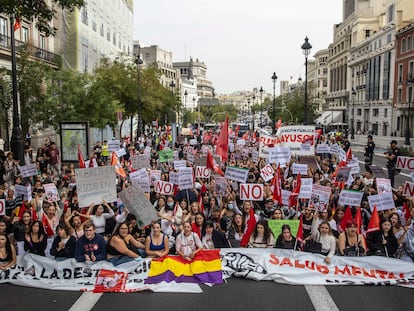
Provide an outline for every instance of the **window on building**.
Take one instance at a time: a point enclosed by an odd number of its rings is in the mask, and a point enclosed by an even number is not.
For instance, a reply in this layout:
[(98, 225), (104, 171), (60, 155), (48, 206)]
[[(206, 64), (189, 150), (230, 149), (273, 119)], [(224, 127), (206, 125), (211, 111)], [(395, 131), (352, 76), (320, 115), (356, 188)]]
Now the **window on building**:
[(87, 72), (88, 70), (88, 43), (87, 39), (83, 38), (82, 41), (82, 45), (81, 52), (83, 71)]
[(398, 69), (398, 84), (401, 84), (403, 79), (403, 64), (399, 64)]
[(22, 38), (23, 42), (28, 42), (29, 40), (29, 29), (26, 27), (22, 27)]
[[(0, 17), (0, 36), (5, 37), (7, 37), (8, 32), (7, 30), (8, 20), (6, 18)], [(0, 44), (4, 45), (6, 44), (7, 46), (7, 40), (5, 39), (1, 41), (0, 40)]]
[(407, 80), (412, 80), (414, 77), (414, 61), (412, 61), (409, 63), (409, 67)]
[(392, 4), (388, 7), (388, 11), (387, 18), (388, 23), (391, 23), (394, 19), (394, 3)]
[(81, 9), (81, 19), (82, 23), (85, 23), (83, 24), (88, 25), (88, 18), (87, 5), (87, 1), (84, 1), (84, 5)]
[(357, 110), (357, 116), (361, 116), (362, 114), (362, 110), (363, 109), (359, 108)]
[(111, 32), (109, 27), (108, 25), (107, 32), (107, 41), (110, 41), (111, 39)]
[(116, 33), (114, 30), (113, 35), (113, 43), (116, 47), (117, 38), (116, 40)]
[(367, 29), (365, 31), (365, 38), (368, 38), (370, 35), (370, 31), (371, 30)]
[(328, 74), (328, 68), (323, 68), (323, 73), (324, 75)]
[(104, 25), (103, 18), (101, 15), (100, 20), (100, 34), (103, 38), (104, 36)]
[(411, 36), (408, 36), (407, 39), (406, 46), (406, 50), (407, 52), (411, 50)]
[(388, 110), (386, 107), (384, 110), (384, 118), (387, 118), (388, 116)]
[(374, 117), (378, 117), (379, 115), (379, 109), (378, 108), (374, 108), (372, 111), (372, 116)]
[(388, 34), (387, 37), (387, 44), (391, 43), (392, 39), (392, 35), (390, 34)]
[(397, 103), (401, 103), (402, 97), (402, 90), (400, 87), (397, 91)]
[(412, 84), (408, 86), (407, 89), (407, 103), (408, 103), (412, 104), (413, 102), (413, 86)]
[(376, 124), (372, 124), (372, 130), (375, 135), (378, 135), (378, 124), (374, 123)]
[(404, 37), (401, 41), (401, 53), (405, 53), (406, 49), (406, 42)]
[(323, 87), (327, 87), (327, 79), (324, 79), (323, 82)]
[(94, 8), (92, 11), (92, 30), (96, 32), (97, 30), (96, 14), (96, 10)]

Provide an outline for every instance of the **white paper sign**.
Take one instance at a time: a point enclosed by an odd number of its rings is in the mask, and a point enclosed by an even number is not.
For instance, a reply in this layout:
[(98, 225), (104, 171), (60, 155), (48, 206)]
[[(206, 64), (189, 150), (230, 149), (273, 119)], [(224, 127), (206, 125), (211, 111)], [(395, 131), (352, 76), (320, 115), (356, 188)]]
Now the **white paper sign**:
[(377, 210), (379, 211), (391, 209), (395, 208), (395, 203), (393, 199), (393, 195), (392, 192), (383, 192), (385, 193), (374, 195), (367, 196), (368, 202), (372, 213), (374, 206), (377, 206)]
[(301, 178), (301, 183), (300, 192), (298, 196), (298, 198), (310, 198), (312, 194), (313, 179), (311, 178)]
[(174, 192), (174, 185), (173, 183), (165, 182), (166, 181), (157, 180), (155, 184), (155, 192), (165, 195), (172, 195)]
[(360, 172), (360, 166), (358, 162), (351, 162), (346, 165), (346, 167), (351, 168), (350, 173), (350, 175), (355, 174), (359, 174)]
[(119, 158), (125, 155), (126, 155), (126, 151), (125, 148), (120, 148), (120, 149), (116, 151), (117, 157)]
[(6, 209), (5, 204), (5, 199), (0, 199), (0, 216), (6, 215), (5, 214)]
[(194, 188), (194, 185), (192, 175), (186, 174), (179, 174), (178, 179), (178, 185), (180, 189), (181, 190), (190, 189)]
[(175, 160), (174, 163), (174, 169), (179, 169), (185, 167), (186, 167), (186, 161), (184, 160)]
[(117, 152), (120, 148), (120, 140), (111, 140), (109, 141), (108, 142), (108, 151), (111, 152)]
[(204, 166), (197, 166), (195, 170), (195, 177), (198, 178), (209, 178), (211, 173), (211, 170)]
[(317, 147), (317, 153), (320, 154), (326, 153), (330, 153), (330, 148), (328, 144), (318, 144)]
[(26, 188), (26, 186), (15, 184), (14, 187), (14, 193), (16, 197), (21, 197), (22, 195), (24, 199), (30, 201), (32, 198), (32, 194), (31, 187), (30, 183)]
[(334, 144), (330, 146), (329, 149), (329, 153), (337, 155), (339, 151), (341, 148), (338, 146), (340, 145)]
[(269, 154), (269, 163), (276, 163), (285, 164), (289, 162), (291, 158), (291, 151), (289, 147), (275, 147), (271, 148), (268, 148)]
[(92, 168), (75, 169), (76, 181), (79, 205), (81, 207), (86, 207), (93, 203), (98, 204), (104, 200), (109, 203), (117, 200), (116, 187), (116, 174), (113, 166), (100, 166), (102, 167)]
[(240, 199), (243, 200), (262, 201), (264, 193), (263, 190), (264, 189), (263, 184), (242, 184), (244, 183), (240, 184)]
[(295, 174), (299, 174), (299, 172), (302, 176), (304, 175), (308, 175), (308, 166), (307, 164), (303, 164), (293, 163), (292, 166), (292, 173)]
[(283, 189), (282, 190), (282, 204), (288, 206), (289, 204), (289, 198), (292, 193), (293, 192)]
[(154, 186), (156, 181), (161, 179), (161, 171), (159, 170), (150, 170), (150, 175), (149, 173), (150, 181), (150, 185), (153, 186)]
[(266, 166), (261, 169), (260, 174), (261, 176), (264, 180), (266, 182), (272, 179), (275, 173), (273, 167), (269, 164), (266, 165)]
[(46, 199), (51, 202), (56, 202), (60, 200), (60, 197), (57, 189), (55, 184), (53, 183), (49, 183), (43, 185), (45, 192)]
[(178, 185), (178, 179), (179, 173), (177, 172), (169, 172), (169, 182), (174, 183), (172, 184)]
[(384, 192), (392, 192), (391, 180), (390, 180), (386, 178), (376, 178), (376, 179), (378, 194), (380, 194)]
[(342, 190), (339, 197), (338, 204), (342, 206), (357, 206), (357, 207), (361, 205), (361, 201), (364, 194), (363, 192), (346, 190)]
[(248, 169), (234, 167), (232, 166), (228, 166), (226, 167), (225, 176), (223, 176), (227, 179), (239, 182), (244, 183), (246, 182), (249, 171)]
[(29, 165), (22, 166), (18, 166), (18, 168), (23, 178), (29, 177), (31, 176), (35, 176), (37, 175), (37, 171), (36, 164), (27, 164)]
[(145, 154), (140, 154), (136, 155), (131, 155), (130, 157), (133, 169), (139, 169), (144, 168), (148, 169), (150, 168), (149, 155)]

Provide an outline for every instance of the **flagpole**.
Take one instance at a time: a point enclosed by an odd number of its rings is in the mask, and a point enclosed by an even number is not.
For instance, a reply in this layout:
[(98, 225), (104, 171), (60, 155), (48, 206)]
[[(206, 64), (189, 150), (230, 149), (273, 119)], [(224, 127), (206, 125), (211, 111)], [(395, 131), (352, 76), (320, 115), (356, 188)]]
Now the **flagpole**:
[(14, 16), (10, 15), (11, 44), (12, 74), (12, 92), (13, 114), (13, 127), (11, 139), (11, 150), (14, 154), (14, 158), (19, 161), (20, 166), (24, 164), (24, 144), (21, 126), (20, 115), (19, 111), (18, 90), (17, 74), (16, 61), (16, 53), (14, 27)]

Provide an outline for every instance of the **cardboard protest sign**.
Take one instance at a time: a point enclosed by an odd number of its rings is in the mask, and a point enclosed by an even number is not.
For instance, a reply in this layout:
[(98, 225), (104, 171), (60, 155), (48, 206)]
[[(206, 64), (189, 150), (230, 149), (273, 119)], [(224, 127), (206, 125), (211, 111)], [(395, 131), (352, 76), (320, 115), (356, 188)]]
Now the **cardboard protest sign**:
[(291, 151), (289, 147), (270, 147), (272, 148), (268, 148), (268, 155), (269, 153), (268, 159), (269, 163), (274, 163), (278, 164), (279, 163), (284, 165), (290, 161), (291, 157)]
[(15, 184), (14, 187), (14, 193), (16, 198), (19, 197), (23, 197), (24, 200), (26, 200), (30, 201), (32, 198), (32, 194), (31, 185), (26, 186)]
[(130, 212), (137, 216), (140, 221), (140, 225), (146, 225), (151, 223), (151, 221), (158, 219), (156, 211), (154, 207), (141, 190), (138, 186), (132, 184), (128, 187), (123, 190), (119, 193), (119, 196), (123, 202)]
[(172, 195), (174, 192), (174, 184), (172, 183), (167, 182), (159, 180), (158, 179), (155, 183), (155, 192), (165, 195)]
[(249, 170), (244, 168), (240, 168), (232, 166), (228, 166), (226, 167), (225, 176), (223, 176), (227, 179), (243, 183), (246, 182), (248, 173), (249, 173)]
[(178, 183), (178, 179), (179, 173), (177, 172), (169, 172), (169, 181), (175, 185), (178, 185), (179, 181)]
[(113, 166), (100, 166), (102, 167), (91, 168), (75, 169), (76, 181), (79, 205), (81, 207), (86, 207), (93, 203), (98, 204), (104, 201), (109, 202), (113, 202), (117, 200), (116, 189), (116, 174)]
[(395, 208), (395, 203), (393, 199), (393, 195), (392, 192), (383, 192), (382, 194), (372, 195), (370, 195), (367, 197), (371, 212), (373, 211), (375, 205), (376, 207), (377, 205), (377, 211), (379, 211), (391, 209)]
[(339, 197), (338, 204), (342, 206), (357, 206), (357, 207), (361, 205), (361, 201), (364, 194), (363, 192), (357, 191), (346, 190), (342, 190)]
[(307, 164), (308, 168), (312, 169), (313, 170), (317, 170), (318, 168), (318, 164), (316, 159), (315, 156), (300, 156), (299, 161), (299, 163), (303, 164)]
[(264, 180), (266, 182), (272, 179), (274, 174), (274, 170), (272, 166), (269, 164), (268, 164), (260, 170), (260, 174), (261, 176)]
[(282, 226), (286, 224), (290, 226), (292, 236), (296, 237), (297, 235), (300, 220), (278, 220), (270, 219), (268, 222), (269, 227), (271, 230), (276, 240), (278, 237), (282, 232)]
[(117, 152), (120, 148), (121, 145), (120, 140), (109, 140), (108, 143), (108, 151), (111, 152)]
[(263, 184), (242, 184), (244, 183), (240, 184), (240, 200), (244, 200), (261, 201), (263, 200), (264, 190)]
[(304, 174), (305, 176), (308, 175), (308, 166), (307, 164), (303, 164), (293, 163), (292, 166), (292, 173), (297, 175), (298, 174), (300, 173), (303, 177)]
[(149, 169), (150, 167), (150, 159), (149, 154), (140, 154), (136, 155), (131, 155), (130, 158), (132, 163), (132, 167), (137, 170), (138, 169), (144, 168)]
[(214, 190), (218, 195), (222, 196), (226, 194), (227, 184), (227, 179), (224, 177), (218, 176), (220, 177), (215, 177), (215, 186)]
[(209, 178), (211, 173), (211, 170), (204, 166), (197, 166), (195, 170), (195, 177), (198, 178)]
[(22, 166), (18, 166), (19, 171), (23, 178), (29, 177), (32, 176), (36, 176), (37, 174), (37, 169), (36, 164), (27, 164), (29, 165)]
[(46, 199), (50, 202), (56, 202), (60, 200), (60, 197), (57, 189), (55, 184), (53, 183), (49, 183), (43, 185), (45, 192)]
[(312, 189), (312, 194), (309, 203), (309, 207), (313, 209), (315, 209), (321, 212), (326, 211), (329, 205), (329, 201), (331, 192), (331, 188), (326, 186), (322, 186), (317, 184), (313, 184)]
[(301, 178), (301, 183), (300, 192), (298, 196), (298, 198), (310, 198), (312, 194), (312, 190), (313, 180), (312, 178)]

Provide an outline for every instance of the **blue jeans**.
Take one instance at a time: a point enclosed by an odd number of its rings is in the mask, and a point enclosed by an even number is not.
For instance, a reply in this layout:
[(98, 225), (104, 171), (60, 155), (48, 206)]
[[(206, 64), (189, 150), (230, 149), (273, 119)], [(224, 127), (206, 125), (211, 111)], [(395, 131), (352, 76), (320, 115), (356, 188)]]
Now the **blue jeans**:
[(113, 257), (107, 260), (115, 266), (117, 266), (121, 264), (135, 260), (136, 259), (128, 256), (122, 255), (118, 255), (120, 256)]

